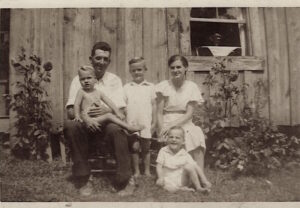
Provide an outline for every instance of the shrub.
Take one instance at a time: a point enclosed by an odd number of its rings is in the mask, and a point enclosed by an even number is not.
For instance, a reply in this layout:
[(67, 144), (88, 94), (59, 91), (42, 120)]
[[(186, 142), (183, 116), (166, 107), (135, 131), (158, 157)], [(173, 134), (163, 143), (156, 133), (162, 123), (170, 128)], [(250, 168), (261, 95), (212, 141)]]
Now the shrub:
[[(211, 165), (223, 169), (233, 169), (236, 175), (244, 174), (245, 175), (266, 175), (271, 170), (281, 167), (288, 161), (299, 158), (299, 148), (300, 140), (295, 136), (288, 136), (278, 131), (277, 127), (271, 125), (268, 119), (261, 117), (262, 111), (267, 102), (266, 97), (267, 88), (262, 80), (257, 80), (254, 84), (254, 96), (249, 98), (247, 94), (248, 85), (237, 86), (235, 83), (238, 77), (238, 73), (227, 70), (224, 61), (215, 64), (210, 72), (207, 76), (203, 84), (209, 88), (210, 92), (214, 92), (204, 104), (202, 110), (198, 116), (194, 118), (197, 124), (203, 128), (207, 135), (210, 145), (208, 145), (209, 153), (212, 158)], [(239, 123), (239, 128), (229, 128), (230, 122), (234, 117)]]
[(48, 95), (44, 85), (50, 82), (52, 66), (50, 62), (45, 63), (41, 68), (42, 63), (41, 58), (35, 55), (32, 55), (27, 58), (25, 53), (25, 49), (22, 48), (17, 61), (12, 60), (11, 63), (16, 72), (22, 75), (23, 80), (14, 83), (15, 88), (15, 92), (10, 98), (10, 109), (16, 112), (16, 120), (14, 124), (16, 128), (16, 134), (11, 136), (16, 137), (16, 142), (12, 148), (12, 152), (19, 156), (29, 159), (37, 159), (41, 158), (46, 159), (47, 155), (45, 153), (50, 137), (52, 115), (49, 112), (51, 107), (49, 99), (47, 100)]

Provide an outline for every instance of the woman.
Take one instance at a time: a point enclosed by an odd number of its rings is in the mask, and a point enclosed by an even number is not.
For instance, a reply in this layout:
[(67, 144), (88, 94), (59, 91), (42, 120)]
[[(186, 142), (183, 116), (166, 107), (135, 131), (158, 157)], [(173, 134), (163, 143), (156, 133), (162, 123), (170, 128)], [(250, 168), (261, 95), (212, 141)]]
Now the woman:
[(185, 57), (178, 55), (174, 55), (169, 58), (168, 62), (169, 70), (170, 68), (171, 79), (160, 82), (156, 87), (157, 98), (158, 102), (157, 111), (157, 117), (158, 133), (162, 139), (171, 127), (176, 126), (182, 126), (185, 131), (185, 148), (190, 153), (193, 158), (202, 169), (204, 168), (205, 141), (205, 137), (200, 127), (197, 126), (192, 123), (192, 115), (197, 105), (202, 103), (203, 99), (200, 91), (197, 85), (193, 82), (185, 79), (185, 75), (188, 68), (188, 62)]

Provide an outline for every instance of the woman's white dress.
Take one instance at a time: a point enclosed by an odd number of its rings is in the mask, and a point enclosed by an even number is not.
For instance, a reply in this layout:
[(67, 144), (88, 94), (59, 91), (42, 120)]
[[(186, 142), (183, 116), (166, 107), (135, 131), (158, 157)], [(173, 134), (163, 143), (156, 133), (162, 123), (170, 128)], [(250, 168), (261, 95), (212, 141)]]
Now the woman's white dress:
[[(156, 85), (156, 92), (158, 96), (163, 96), (164, 100), (163, 119), (163, 128), (180, 117), (185, 113), (187, 108), (187, 104), (191, 102), (195, 102), (199, 104), (203, 103), (203, 99), (200, 91), (196, 83), (188, 80), (185, 80), (181, 88), (176, 90), (171, 81), (169, 80), (165, 80)], [(201, 128), (193, 124), (192, 119), (191, 119), (182, 126), (185, 131), (185, 147), (187, 151), (193, 150), (200, 146), (205, 149), (205, 136)]]

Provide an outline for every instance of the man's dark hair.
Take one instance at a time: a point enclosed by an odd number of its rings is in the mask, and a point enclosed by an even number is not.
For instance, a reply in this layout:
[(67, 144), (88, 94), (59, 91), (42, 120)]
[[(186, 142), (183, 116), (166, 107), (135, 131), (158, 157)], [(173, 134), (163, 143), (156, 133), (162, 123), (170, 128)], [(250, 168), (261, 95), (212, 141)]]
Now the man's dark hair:
[(91, 56), (94, 56), (95, 55), (95, 51), (98, 49), (105, 51), (108, 51), (111, 55), (111, 48), (109, 44), (105, 42), (96, 42), (93, 47), (91, 51)]

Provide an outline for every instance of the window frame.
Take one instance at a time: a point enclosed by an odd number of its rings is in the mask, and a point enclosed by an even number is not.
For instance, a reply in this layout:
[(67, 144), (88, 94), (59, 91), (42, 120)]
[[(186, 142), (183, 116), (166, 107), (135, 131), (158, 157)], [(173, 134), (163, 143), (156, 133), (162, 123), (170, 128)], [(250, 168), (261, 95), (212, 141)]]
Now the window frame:
[[(194, 8), (190, 8), (190, 13), (189, 20), (190, 24), (192, 22), (215, 23), (222, 23), (226, 24), (229, 23), (234, 24), (238, 24), (239, 34), (240, 40), (241, 56), (251, 56), (252, 51), (251, 50), (249, 36), (250, 38), (249, 19), (249, 9), (247, 8), (236, 8), (239, 9), (239, 14), (237, 18), (238, 19), (230, 19), (218, 18), (218, 7), (216, 7), (216, 18), (201, 18), (191, 17), (191, 10)], [(192, 42), (190, 38), (190, 48), (192, 48)], [(191, 35), (191, 30), (190, 33)]]

